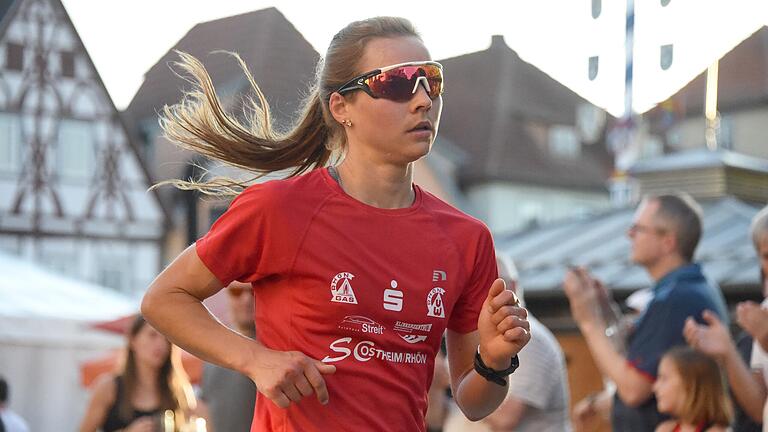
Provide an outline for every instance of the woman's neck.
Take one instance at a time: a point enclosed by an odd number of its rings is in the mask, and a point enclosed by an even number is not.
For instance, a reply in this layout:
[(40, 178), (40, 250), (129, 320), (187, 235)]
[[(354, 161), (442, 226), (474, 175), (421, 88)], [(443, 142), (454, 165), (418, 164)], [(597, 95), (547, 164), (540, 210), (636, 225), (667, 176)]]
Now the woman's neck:
[(159, 369), (153, 367), (149, 365), (144, 364), (140, 362), (136, 362), (136, 375), (137, 383), (143, 387), (154, 388), (157, 386), (159, 373), (160, 373)]
[(388, 209), (406, 208), (413, 204), (415, 196), (412, 184), (413, 176), (413, 163), (404, 166), (375, 164), (367, 161), (351, 159), (349, 154), (345, 160), (336, 168), (340, 178), (340, 185), (345, 192), (352, 197), (368, 205), (379, 208)]

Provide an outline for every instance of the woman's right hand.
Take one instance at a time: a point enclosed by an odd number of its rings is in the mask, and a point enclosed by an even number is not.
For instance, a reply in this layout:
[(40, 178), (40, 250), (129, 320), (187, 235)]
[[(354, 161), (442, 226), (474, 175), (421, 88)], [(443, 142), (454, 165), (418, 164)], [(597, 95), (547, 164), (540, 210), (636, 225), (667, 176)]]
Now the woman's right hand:
[(281, 408), (287, 408), (292, 402), (297, 403), (303, 398), (315, 393), (318, 400), (321, 404), (328, 404), (329, 396), (323, 375), (330, 375), (336, 372), (336, 367), (311, 358), (298, 351), (278, 351), (261, 347), (260, 351), (255, 355), (252, 369), (244, 371), (255, 383), (259, 392)]
[(152, 417), (144, 416), (137, 419), (130, 423), (127, 427), (123, 429), (123, 432), (154, 432), (157, 430), (155, 429), (156, 421)]

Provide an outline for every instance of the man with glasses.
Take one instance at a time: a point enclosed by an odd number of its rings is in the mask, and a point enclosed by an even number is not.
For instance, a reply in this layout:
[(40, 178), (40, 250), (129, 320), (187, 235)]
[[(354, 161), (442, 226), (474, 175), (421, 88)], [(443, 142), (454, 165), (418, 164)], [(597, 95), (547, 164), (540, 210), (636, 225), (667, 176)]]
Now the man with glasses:
[[(255, 384), (247, 377), (235, 371), (212, 364), (206, 362), (203, 372), (200, 397), (207, 406), (214, 431), (248, 431), (251, 427), (257, 390)], [(254, 309), (254, 298), (251, 284), (234, 281), (226, 287), (230, 325), (238, 332), (250, 338), (255, 338)]]
[(657, 409), (652, 390), (661, 356), (672, 347), (685, 344), (683, 329), (686, 318), (691, 317), (701, 322), (703, 310), (714, 310), (724, 321), (727, 316), (722, 293), (706, 280), (699, 265), (692, 262), (695, 250), (701, 235), (701, 209), (693, 199), (686, 195), (659, 195), (645, 198), (638, 208), (628, 232), (631, 243), (631, 260), (643, 267), (654, 281), (653, 297), (644, 313), (639, 317), (627, 342), (627, 353), (617, 350), (606, 333), (606, 325), (597, 308), (602, 284), (583, 268), (572, 269), (565, 276), (564, 289), (570, 303), (572, 313), (600, 371), (616, 384), (616, 395), (613, 400), (611, 420), (615, 431), (652, 431), (663, 420)]

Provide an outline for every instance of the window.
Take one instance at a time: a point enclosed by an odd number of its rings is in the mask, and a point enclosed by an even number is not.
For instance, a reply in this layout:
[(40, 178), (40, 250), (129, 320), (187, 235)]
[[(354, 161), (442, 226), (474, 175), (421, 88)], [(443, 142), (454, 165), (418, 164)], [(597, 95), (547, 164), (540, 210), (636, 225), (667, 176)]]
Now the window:
[(719, 148), (730, 150), (734, 149), (733, 148), (733, 117), (726, 115), (719, 118), (719, 126), (717, 130), (717, 141)]
[(590, 81), (594, 81), (597, 77), (599, 70), (599, 56), (592, 56), (587, 60), (589, 61), (588, 66), (588, 77)]
[(593, 19), (597, 19), (600, 15), (601, 14), (602, 4), (601, 0), (592, 0), (591, 3), (591, 15)]
[(660, 46), (660, 66), (662, 70), (668, 70), (672, 66), (674, 55), (674, 48), (673, 44), (669, 44)]
[(45, 267), (59, 274), (66, 275), (75, 278), (79, 278), (83, 275), (78, 274), (80, 269), (79, 264), (80, 257), (77, 252), (70, 248), (66, 248), (67, 250), (48, 250), (43, 252), (42, 256)]
[(130, 257), (123, 253), (114, 253), (102, 251), (98, 259), (98, 267), (96, 275), (96, 282), (101, 285), (128, 294), (134, 294), (136, 287), (132, 285), (133, 281), (131, 273), (134, 267), (133, 261)]
[(549, 149), (551, 154), (557, 157), (572, 159), (577, 158), (580, 154), (580, 143), (573, 127), (561, 125), (554, 125), (549, 130)]
[(58, 145), (56, 150), (57, 154), (57, 164), (58, 174), (69, 179), (86, 179), (91, 175), (94, 165), (94, 133), (92, 125), (88, 121), (72, 120), (62, 120), (60, 124)]
[(0, 113), (0, 172), (16, 172), (21, 164), (21, 131), (19, 118), (16, 114)]
[(19, 71), (23, 70), (24, 58), (24, 49), (23, 45), (8, 42), (6, 45), (6, 69), (11, 70)]
[(60, 53), (61, 57), (61, 74), (63, 77), (74, 78), (75, 76), (75, 56), (73, 52), (64, 51)]

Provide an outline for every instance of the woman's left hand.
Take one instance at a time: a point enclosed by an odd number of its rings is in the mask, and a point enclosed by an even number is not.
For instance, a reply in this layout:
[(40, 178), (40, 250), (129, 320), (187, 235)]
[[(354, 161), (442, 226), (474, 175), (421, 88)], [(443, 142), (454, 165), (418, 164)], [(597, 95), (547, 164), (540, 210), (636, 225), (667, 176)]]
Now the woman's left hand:
[(503, 279), (496, 279), (489, 290), (488, 296), (483, 305), (478, 321), (478, 328), (480, 339), (480, 355), (486, 365), (495, 370), (504, 370), (510, 366), (511, 360), (527, 343), (530, 339), (530, 326), (527, 320), (527, 311), (519, 305), (519, 301), (515, 293), (507, 289)]

